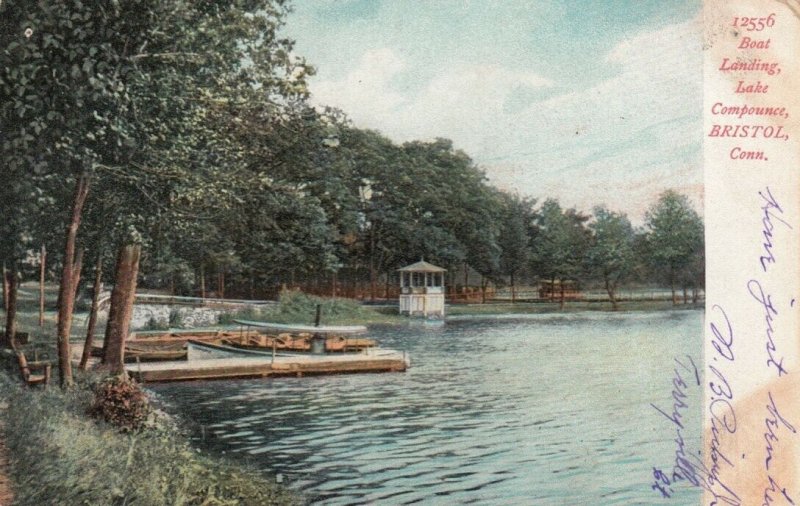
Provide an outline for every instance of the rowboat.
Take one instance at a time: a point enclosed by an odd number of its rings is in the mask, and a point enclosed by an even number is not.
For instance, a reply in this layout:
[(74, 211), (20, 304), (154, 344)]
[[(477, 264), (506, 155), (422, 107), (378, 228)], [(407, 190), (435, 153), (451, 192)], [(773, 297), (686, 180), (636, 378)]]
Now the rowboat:
[[(161, 343), (140, 343), (128, 342), (125, 346), (125, 351), (124, 356), (126, 362), (147, 361), (158, 361), (185, 360), (187, 353), (184, 342), (163, 344)], [(102, 357), (102, 346), (93, 346), (91, 354), (95, 357)]]
[[(187, 361), (239, 358), (262, 358), (266, 357), (281, 358), (288, 358), (311, 357), (309, 353), (248, 349), (222, 344), (189, 340), (187, 344)], [(402, 355), (406, 361), (406, 366), (410, 365), (410, 360), (401, 352), (390, 349), (374, 348), (340, 354), (325, 354), (329, 356), (361, 356), (378, 358)]]
[[(242, 331), (238, 339), (234, 337), (226, 339), (226, 344), (237, 347), (251, 349), (275, 348), (276, 350), (297, 351), (311, 351), (313, 336), (319, 336), (325, 340), (325, 352), (349, 352), (358, 351), (375, 347), (377, 343), (373, 339), (350, 337), (344, 337), (363, 333), (367, 331), (366, 326), (325, 326), (291, 325), (245, 320), (233, 320), (248, 331)], [(277, 335), (263, 334), (259, 332), (251, 333), (249, 328), (254, 328), (267, 332), (277, 332)]]

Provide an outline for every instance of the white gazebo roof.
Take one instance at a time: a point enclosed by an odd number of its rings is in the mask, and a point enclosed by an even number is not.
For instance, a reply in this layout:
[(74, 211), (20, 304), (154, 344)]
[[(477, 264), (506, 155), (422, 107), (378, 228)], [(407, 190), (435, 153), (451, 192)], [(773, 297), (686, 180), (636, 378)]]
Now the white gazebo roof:
[(405, 272), (418, 272), (435, 273), (446, 272), (446, 269), (442, 268), (421, 260), (421, 261), (415, 263), (402, 268), (398, 269), (398, 271)]

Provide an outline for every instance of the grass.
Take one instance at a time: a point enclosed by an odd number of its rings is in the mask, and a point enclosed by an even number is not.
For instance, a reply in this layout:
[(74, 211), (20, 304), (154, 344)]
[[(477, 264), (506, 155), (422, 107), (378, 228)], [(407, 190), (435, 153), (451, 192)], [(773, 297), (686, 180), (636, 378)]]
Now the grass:
[[(524, 302), (512, 303), (508, 302), (479, 304), (463, 304), (449, 305), (446, 314), (450, 315), (532, 314), (581, 312), (586, 311), (611, 312), (613, 308), (609, 302), (596, 302), (575, 301), (566, 303), (562, 311), (558, 303), (536, 303)], [(703, 308), (703, 303), (693, 304), (683, 304), (673, 305), (671, 301), (661, 301), (641, 300), (639, 301), (623, 301), (618, 303), (620, 311), (654, 311), (683, 310)]]
[(288, 505), (301, 503), (301, 499), (254, 469), (236, 465), (198, 453), (170, 419), (162, 417), (153, 421), (151, 428), (132, 434), (124, 434), (114, 427), (87, 416), (92, 397), (92, 386), (100, 379), (94, 374), (78, 374), (76, 387), (66, 392), (53, 387), (43, 390), (24, 388), (10, 374), (14, 366), (6, 354), (0, 374), (0, 396), (9, 408), (0, 412), (5, 426), (3, 435), (9, 452), (11, 477), (15, 492), (15, 504), (22, 506), (47, 504), (74, 505), (94, 504), (115, 505)]
[[(192, 448), (186, 437), (172, 420), (164, 416), (155, 419), (150, 429), (134, 434), (123, 434), (116, 428), (88, 416), (94, 385), (102, 379), (98, 374), (74, 370), (76, 387), (65, 392), (58, 388), (58, 370), (54, 367), (51, 386), (44, 390), (25, 388), (21, 383), (15, 357), (7, 351), (0, 355), (0, 402), (8, 407), (0, 411), (4, 427), (1, 435), (5, 440), (10, 461), (10, 476), (15, 493), (15, 504), (22, 506), (49, 504), (70, 505), (218, 505), (289, 505), (302, 503), (302, 499), (255, 469), (202, 454)], [(57, 295), (55, 287), (47, 286), (47, 308), (44, 327), (40, 328), (38, 322), (38, 287), (26, 283), (19, 292), (18, 331), (30, 333), (31, 342), (23, 347), (27, 356), (56, 362), (55, 339), (55, 312), (52, 307)], [(84, 317), (73, 319), (73, 340), (82, 339)]]
[(222, 315), (220, 319), (221, 324), (231, 323), (235, 319), (239, 319), (268, 321), (273, 323), (302, 324), (310, 325), (314, 324), (317, 305), (321, 306), (321, 325), (328, 325), (390, 323), (396, 323), (404, 321), (394, 310), (387, 311), (383, 308), (376, 308), (364, 306), (357, 301), (341, 298), (320, 297), (292, 291), (287, 291), (281, 294), (280, 299), (277, 305), (261, 308), (249, 307), (235, 312)]

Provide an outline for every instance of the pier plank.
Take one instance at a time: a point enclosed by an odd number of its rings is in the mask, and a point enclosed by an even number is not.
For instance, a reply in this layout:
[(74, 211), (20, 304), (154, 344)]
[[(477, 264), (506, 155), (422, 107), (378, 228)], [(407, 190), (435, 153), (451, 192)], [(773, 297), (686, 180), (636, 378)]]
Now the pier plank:
[(305, 356), (297, 357), (231, 358), (127, 364), (126, 369), (131, 376), (140, 382), (157, 382), (182, 381), (200, 379), (227, 379), (296, 375), (310, 375), (356, 373), (403, 372), (408, 368), (407, 358), (400, 351), (375, 355), (364, 354), (344, 356)]

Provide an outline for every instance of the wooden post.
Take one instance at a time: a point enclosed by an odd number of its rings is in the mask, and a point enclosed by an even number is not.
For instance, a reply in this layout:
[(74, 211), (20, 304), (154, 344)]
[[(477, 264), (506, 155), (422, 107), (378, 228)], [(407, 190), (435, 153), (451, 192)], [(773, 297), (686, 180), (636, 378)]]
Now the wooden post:
[(133, 310), (141, 248), (139, 244), (122, 245), (119, 251), (115, 272), (115, 282), (111, 297), (111, 305), (106, 329), (104, 347), (105, 351), (103, 363), (113, 374), (124, 374), (124, 349)]
[(39, 327), (43, 329), (44, 323), (45, 295), (45, 283), (46, 261), (46, 248), (44, 244), (41, 247), (40, 263), (39, 290)]
[(7, 273), (7, 269), (5, 261), (2, 267), (3, 299), (3, 307), (6, 314), (8, 313), (8, 305), (9, 291)]
[(96, 326), (100, 292), (102, 281), (102, 253), (99, 251), (95, 267), (95, 276), (93, 286), (92, 300), (84, 347), (79, 367), (80, 370), (86, 370), (89, 358), (91, 354), (95, 329)]
[(201, 299), (205, 299), (206, 298), (205, 277), (205, 271), (204, 264), (201, 264), (200, 269), (200, 283), (201, 295)]
[(62, 387), (67, 387), (73, 384), (69, 338), (70, 338), (74, 300), (74, 288), (72, 284), (74, 277), (75, 246), (83, 209), (89, 190), (89, 179), (88, 175), (83, 175), (77, 180), (73, 200), (70, 220), (66, 228), (66, 232), (62, 273), (59, 291), (59, 300), (57, 338), (60, 383)]
[(16, 319), (17, 299), (19, 280), (15, 270), (11, 269), (6, 271), (4, 278), (6, 282), (8, 293), (6, 300), (7, 307), (6, 314), (6, 322), (4, 340), (5, 346), (15, 349), (16, 347), (15, 337), (16, 333)]

